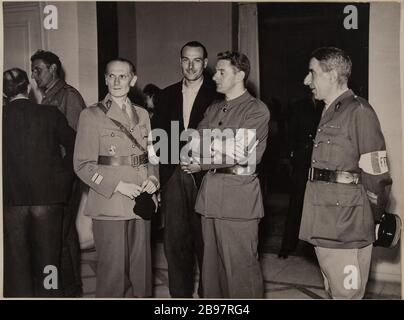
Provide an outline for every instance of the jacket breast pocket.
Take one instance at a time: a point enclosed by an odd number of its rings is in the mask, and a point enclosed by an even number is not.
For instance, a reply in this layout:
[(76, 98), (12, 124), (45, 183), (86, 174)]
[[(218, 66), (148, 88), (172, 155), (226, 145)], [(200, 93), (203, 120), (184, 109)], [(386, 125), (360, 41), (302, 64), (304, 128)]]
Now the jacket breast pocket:
[(126, 154), (125, 150), (128, 149), (128, 144), (126, 140), (127, 139), (121, 131), (119, 130), (104, 129), (101, 133), (100, 150), (100, 154), (104, 155), (115, 156), (120, 156)]
[(335, 241), (342, 243), (365, 240), (366, 234), (364, 217), (363, 198), (362, 190), (360, 186), (356, 185), (324, 184), (322, 191), (315, 194), (314, 201), (315, 218), (313, 224), (313, 238), (323, 239)]

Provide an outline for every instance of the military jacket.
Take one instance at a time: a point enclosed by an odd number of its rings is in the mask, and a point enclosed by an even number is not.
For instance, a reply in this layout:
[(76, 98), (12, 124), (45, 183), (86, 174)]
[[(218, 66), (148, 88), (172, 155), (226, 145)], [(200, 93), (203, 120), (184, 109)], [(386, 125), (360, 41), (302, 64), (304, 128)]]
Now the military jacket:
[[(263, 217), (264, 213), (263, 201), (258, 178), (256, 174), (244, 175), (235, 175), (223, 173), (216, 173), (210, 169), (233, 166), (226, 164), (201, 164), (202, 170), (210, 170), (204, 177), (201, 187), (196, 200), (195, 210), (205, 216), (214, 218), (243, 220), (256, 219)], [(268, 133), (269, 111), (266, 105), (261, 101), (253, 97), (247, 91), (239, 97), (229, 101), (224, 100), (212, 104), (207, 110), (203, 119), (198, 126), (198, 130), (209, 129), (231, 129), (236, 130), (242, 128), (256, 130), (256, 138), (259, 142), (256, 149), (256, 165), (260, 162), (263, 154), (265, 150)]]
[(59, 79), (44, 95), (41, 104), (53, 105), (57, 107), (65, 116), (68, 121), (69, 125), (75, 130), (77, 130), (77, 125), (81, 111), (86, 107), (85, 103), (80, 93), (73, 87), (69, 85), (63, 80)]
[[(338, 97), (329, 107), (321, 118), (314, 143), (312, 157), (312, 167), (323, 169), (353, 172), (361, 174), (361, 184), (345, 184), (320, 181), (307, 181), (299, 238), (317, 246), (333, 248), (361, 248), (375, 241), (375, 218), (380, 210), (384, 210), (385, 200), (385, 187), (392, 182), (388, 173), (378, 174), (368, 174), (359, 168), (359, 161), (362, 155), (377, 151), (386, 151), (385, 142), (377, 116), (373, 109), (366, 100), (355, 95), (352, 91), (348, 90)], [(378, 197), (378, 204), (373, 209), (368, 198), (368, 191)]]
[(135, 116), (136, 121), (132, 122), (108, 94), (102, 102), (109, 109), (106, 114), (96, 105), (91, 106), (82, 111), (79, 122), (74, 155), (74, 168), (76, 173), (90, 188), (85, 214), (97, 219), (114, 220), (124, 220), (140, 218), (133, 213), (134, 201), (118, 192), (114, 192), (120, 181), (140, 185), (149, 177), (153, 176), (158, 178), (158, 166), (150, 163), (137, 166), (124, 165), (120, 166), (98, 165), (98, 156), (123, 156), (140, 155), (145, 152), (140, 149), (117, 127), (111, 119), (115, 119), (121, 123), (128, 129), (143, 148), (147, 149), (148, 137), (150, 130), (150, 122), (148, 112), (144, 109), (132, 104), (132, 110)]

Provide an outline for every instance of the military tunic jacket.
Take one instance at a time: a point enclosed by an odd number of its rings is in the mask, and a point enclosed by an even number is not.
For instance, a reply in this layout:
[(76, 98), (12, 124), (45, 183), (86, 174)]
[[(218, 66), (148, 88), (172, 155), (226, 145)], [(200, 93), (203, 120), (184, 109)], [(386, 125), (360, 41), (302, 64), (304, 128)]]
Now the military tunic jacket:
[(121, 108), (107, 95), (102, 103), (110, 109), (106, 114), (96, 105), (91, 106), (81, 112), (79, 122), (74, 155), (74, 169), (78, 176), (90, 187), (87, 204), (85, 210), (85, 214), (97, 219), (112, 220), (127, 220), (136, 218), (142, 219), (133, 213), (134, 201), (118, 192), (114, 192), (119, 182), (133, 183), (140, 186), (150, 176), (158, 177), (158, 166), (149, 163), (138, 166), (120, 165), (122, 166), (98, 165), (98, 156), (139, 156), (145, 152), (139, 149), (114, 123), (111, 119), (117, 120), (127, 128), (143, 148), (147, 149), (148, 135), (150, 131), (150, 122), (148, 112), (144, 109), (132, 104), (132, 111), (137, 117), (137, 123), (132, 123)]
[(352, 91), (348, 90), (338, 97), (329, 107), (321, 118), (314, 143), (312, 158), (312, 167), (323, 169), (353, 172), (361, 174), (361, 182), (357, 184), (347, 184), (318, 181), (307, 181), (299, 238), (320, 247), (335, 248), (361, 248), (373, 243), (375, 239), (375, 214), (368, 199), (367, 190), (379, 196), (379, 201), (382, 201), (385, 186), (391, 183), (388, 173), (377, 175), (365, 173), (359, 167), (359, 162), (361, 155), (376, 151), (386, 150), (384, 139), (376, 113), (367, 101), (355, 95)]
[[(224, 173), (215, 173), (212, 169), (232, 166), (232, 164), (202, 164), (201, 168), (208, 171), (204, 178), (196, 201), (195, 210), (206, 217), (211, 218), (242, 220), (258, 219), (264, 217), (264, 210), (262, 196), (259, 181), (256, 174), (244, 175), (236, 175)], [(256, 138), (259, 142), (256, 149), (256, 163), (258, 166), (266, 147), (268, 133), (269, 111), (266, 105), (261, 101), (253, 97), (247, 91), (239, 97), (228, 101), (225, 100), (214, 103), (208, 108), (203, 119), (198, 126), (198, 130), (209, 129), (231, 129), (236, 130), (242, 128), (256, 130)]]
[(73, 87), (69, 85), (62, 79), (58, 79), (54, 85), (46, 92), (41, 103), (41, 104), (52, 105), (56, 106), (65, 116), (70, 126), (75, 130), (77, 130), (77, 125), (81, 111), (87, 107), (80, 93)]

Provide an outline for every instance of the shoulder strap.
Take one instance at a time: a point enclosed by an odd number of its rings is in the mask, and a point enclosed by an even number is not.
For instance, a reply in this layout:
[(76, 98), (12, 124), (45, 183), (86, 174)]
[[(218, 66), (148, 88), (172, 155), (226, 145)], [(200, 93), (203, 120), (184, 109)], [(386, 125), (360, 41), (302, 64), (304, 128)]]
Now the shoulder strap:
[[(123, 124), (116, 120), (110, 118), (111, 121), (117, 126), (118, 126), (121, 131), (135, 144), (137, 148), (139, 148), (142, 152), (147, 153), (147, 150), (142, 146), (139, 143), (127, 129), (123, 125)], [(105, 114), (109, 111), (108, 110), (103, 104), (99, 102), (97, 105)]]

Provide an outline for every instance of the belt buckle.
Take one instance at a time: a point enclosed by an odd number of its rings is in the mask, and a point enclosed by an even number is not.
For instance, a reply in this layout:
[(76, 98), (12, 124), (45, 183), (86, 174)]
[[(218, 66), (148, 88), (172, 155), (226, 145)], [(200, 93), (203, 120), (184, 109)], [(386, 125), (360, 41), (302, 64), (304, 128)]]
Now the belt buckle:
[(134, 167), (138, 166), (139, 164), (139, 159), (136, 155), (132, 155), (134, 156), (131, 156), (131, 166)]
[(314, 179), (314, 169), (315, 168), (311, 167), (309, 169), (308, 179), (309, 181), (313, 181)]

